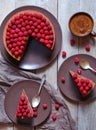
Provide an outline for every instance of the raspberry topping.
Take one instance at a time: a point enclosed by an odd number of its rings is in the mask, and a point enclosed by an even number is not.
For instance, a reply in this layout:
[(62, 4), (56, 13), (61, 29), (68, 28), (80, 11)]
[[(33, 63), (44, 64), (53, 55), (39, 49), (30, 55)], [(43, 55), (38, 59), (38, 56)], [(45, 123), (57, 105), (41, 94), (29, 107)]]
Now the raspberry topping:
[[(13, 17), (8, 24), (6, 31), (6, 37), (5, 35), (6, 42), (8, 49), (12, 54), (16, 60), (17, 58), (18, 60), (22, 57), (26, 47), (27, 43), (28, 40), (30, 36), (34, 37), (37, 40), (42, 44), (43, 42), (43, 46), (44, 45), (48, 48), (52, 50), (53, 49), (54, 39), (55, 38), (53, 34), (54, 34), (52, 25), (51, 24), (49, 21), (44, 15), (37, 12), (29, 12), (25, 11), (24, 13), (22, 12), (13, 16)], [(18, 48), (19, 49), (17, 49), (13, 51), (13, 46), (14, 42)], [(22, 47), (23, 49), (24, 50), (19, 52), (19, 51)], [(17, 43), (20, 42), (19, 44)]]
[(19, 118), (23, 119), (26, 118), (32, 118), (33, 114), (33, 111), (30, 104), (27, 96), (24, 90), (23, 89), (21, 96), (20, 97), (19, 104), (16, 111), (16, 117)]
[(70, 71), (70, 73), (77, 87), (80, 91), (80, 93), (84, 96), (86, 96), (91, 92), (95, 85), (95, 83), (91, 80), (87, 78), (76, 73), (72, 71)]

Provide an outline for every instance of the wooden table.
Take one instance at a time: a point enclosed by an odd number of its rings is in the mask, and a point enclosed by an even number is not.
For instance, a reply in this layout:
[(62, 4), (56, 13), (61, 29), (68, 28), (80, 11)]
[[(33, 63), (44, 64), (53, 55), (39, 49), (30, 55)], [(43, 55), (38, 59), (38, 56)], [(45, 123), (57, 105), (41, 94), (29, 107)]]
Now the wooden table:
[[(90, 13), (95, 20), (96, 16), (96, 1), (94, 0), (4, 0), (0, 0), (0, 23), (4, 19), (7, 14), (16, 8), (21, 6), (28, 5), (33, 5), (42, 7), (51, 12), (58, 20), (60, 24), (62, 31), (63, 39), (62, 44), (62, 48), (60, 53), (56, 60), (52, 63), (46, 68), (45, 68), (35, 72), (39, 75), (43, 74), (41, 73), (46, 73), (47, 77), (47, 80), (53, 85), (56, 90), (57, 88), (57, 72), (59, 68), (63, 61), (69, 57), (74, 54), (82, 53), (91, 55), (95, 57), (96, 57), (96, 44), (89, 40), (91, 39), (88, 37), (84, 39), (83, 40), (72, 36), (69, 30), (68, 25), (68, 21), (71, 15), (79, 11), (84, 11)], [(96, 111), (95, 113), (96, 107), (96, 101), (92, 102), (88, 104), (72, 104), (74, 103), (67, 101), (64, 97), (64, 99), (68, 106), (70, 110), (71, 114), (73, 118), (76, 122), (78, 127), (78, 130), (96, 130), (95, 126), (96, 122)], [(19, 126), (12, 125), (6, 124), (8, 125), (0, 125), (0, 130), (29, 130), (32, 128), (26, 128)], [(91, 50), (90, 52), (86, 52), (85, 48), (83, 47), (90, 42)], [(70, 39), (72, 39), (74, 38), (76, 42), (76, 44), (74, 47), (70, 46)], [(67, 56), (66, 58), (62, 58), (61, 54), (62, 50), (64, 50), (67, 52)], [(32, 130), (34, 129), (33, 127)]]

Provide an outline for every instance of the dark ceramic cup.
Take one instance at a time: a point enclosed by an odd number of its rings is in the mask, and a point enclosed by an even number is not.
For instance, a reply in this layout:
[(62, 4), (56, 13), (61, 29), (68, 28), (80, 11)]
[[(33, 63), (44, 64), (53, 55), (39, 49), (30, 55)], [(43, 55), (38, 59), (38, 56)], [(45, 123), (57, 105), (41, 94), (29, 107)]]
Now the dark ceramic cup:
[(73, 14), (69, 20), (69, 28), (72, 34), (79, 37), (83, 37), (88, 35), (91, 34), (92, 36), (96, 36), (96, 34), (93, 30), (94, 22), (92, 16), (91, 17), (88, 13), (84, 12), (77, 12), (79, 13), (75, 13), (74, 16)]

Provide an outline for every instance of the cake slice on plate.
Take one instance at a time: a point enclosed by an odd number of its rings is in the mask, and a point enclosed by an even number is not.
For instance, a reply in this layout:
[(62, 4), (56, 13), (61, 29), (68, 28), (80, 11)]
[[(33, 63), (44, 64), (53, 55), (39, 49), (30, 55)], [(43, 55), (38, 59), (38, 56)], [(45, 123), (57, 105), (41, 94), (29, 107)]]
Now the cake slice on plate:
[(89, 80), (88, 78), (78, 74), (72, 71), (70, 71), (70, 74), (72, 78), (75, 83), (76, 86), (80, 92), (83, 97), (85, 97), (91, 93), (95, 85), (94, 80), (93, 82), (90, 78)]
[(32, 108), (27, 95), (24, 89), (23, 90), (21, 94), (20, 98), (18, 102), (18, 107), (17, 105), (16, 113), (17, 121), (21, 123), (28, 124), (32, 122), (33, 112)]

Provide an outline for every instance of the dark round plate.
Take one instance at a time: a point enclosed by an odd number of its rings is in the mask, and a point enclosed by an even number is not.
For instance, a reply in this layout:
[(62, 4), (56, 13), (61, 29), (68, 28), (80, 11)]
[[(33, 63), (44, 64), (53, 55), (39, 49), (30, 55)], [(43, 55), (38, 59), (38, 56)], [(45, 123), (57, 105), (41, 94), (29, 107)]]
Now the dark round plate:
[[(59, 87), (61, 91), (65, 96), (66, 97), (71, 100), (77, 102), (84, 102), (84, 103), (89, 101), (93, 101), (91, 100), (96, 99), (96, 84), (95, 87), (91, 93), (85, 98), (83, 98), (76, 87), (75, 85), (74, 87), (74, 81), (73, 81), (71, 76), (69, 72), (71, 70), (75, 72), (77, 72), (77, 69), (81, 69), (79, 65), (80, 64), (75, 64), (74, 62), (74, 58), (77, 57), (81, 60), (81, 59), (85, 59), (89, 61), (91, 66), (94, 68), (96, 68), (96, 59), (94, 57), (84, 54), (78, 54), (80, 55), (75, 55), (70, 57), (62, 63), (62, 64), (59, 70), (58, 75), (57, 82)], [(89, 70), (83, 70), (82, 68), (82, 74), (80, 74), (94, 81), (95, 83), (96, 79), (96, 74)], [(65, 83), (62, 83), (61, 81), (61, 77), (65, 77)]]
[[(32, 98), (37, 92), (39, 88), (39, 86), (40, 84), (34, 81), (30, 80), (23, 80), (25, 81), (21, 81), (15, 84), (11, 87), (6, 95), (5, 100), (5, 104), (4, 102), (5, 108), (6, 113), (11, 120), (15, 123), (17, 124), (16, 115), (15, 117), (17, 106), (18, 106), (18, 102), (22, 91), (24, 89), (26, 92), (30, 102), (31, 103)], [(33, 117), (32, 122), (32, 124), (30, 125), (35, 126), (36, 126), (42, 123), (49, 117), (51, 110), (51, 102), (50, 97), (46, 89), (43, 87), (40, 95), (41, 99), (40, 105), (38, 107), (38, 115), (37, 117)], [(45, 111), (42, 106), (44, 104), (42, 103), (47, 103), (48, 105), (48, 107)]]
[[(44, 9), (39, 7), (33, 6), (23, 6), (25, 7), (21, 7), (16, 9), (9, 14), (8, 14), (4, 20), (1, 25), (0, 32), (0, 41), (1, 51), (5, 59), (9, 62), (16, 67), (21, 68), (19, 69), (30, 70), (39, 69), (46, 66), (52, 62), (57, 56), (60, 51), (61, 47), (62, 39), (62, 34), (60, 26), (57, 20), (51, 13)], [(42, 13), (43, 14), (50, 20), (54, 27), (56, 37), (55, 40), (55, 44), (54, 49), (55, 50), (51, 51), (37, 42), (36, 40), (30, 39), (28, 47), (24, 56), (21, 62), (18, 62), (8, 54), (4, 47), (3, 38), (3, 36), (4, 28), (7, 22), (12, 16), (13, 15), (18, 12), (22, 11), (25, 10), (34, 10)], [(34, 43), (36, 44), (31, 44)]]

